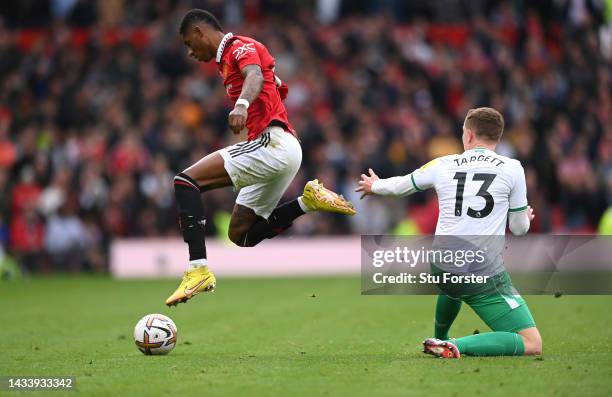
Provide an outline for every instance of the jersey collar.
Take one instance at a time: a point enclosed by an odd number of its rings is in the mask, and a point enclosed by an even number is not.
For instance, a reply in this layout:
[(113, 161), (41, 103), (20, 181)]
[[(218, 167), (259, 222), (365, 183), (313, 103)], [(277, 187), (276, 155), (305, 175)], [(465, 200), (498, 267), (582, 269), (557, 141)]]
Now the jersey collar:
[(478, 147), (475, 147), (469, 150), (472, 151), (491, 151), (490, 149), (480, 146), (476, 146)]
[(225, 34), (222, 39), (219, 45), (216, 56), (216, 63), (220, 63), (225, 47), (226, 46), (228, 41), (233, 37), (233, 33), (229, 32), (230, 33)]

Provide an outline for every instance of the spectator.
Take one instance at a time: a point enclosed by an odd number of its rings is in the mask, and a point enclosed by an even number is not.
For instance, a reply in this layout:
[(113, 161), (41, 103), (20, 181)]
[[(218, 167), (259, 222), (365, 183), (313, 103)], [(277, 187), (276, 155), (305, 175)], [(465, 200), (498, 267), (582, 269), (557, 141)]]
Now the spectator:
[(62, 271), (70, 270), (74, 272), (80, 270), (82, 263), (85, 251), (90, 245), (91, 240), (83, 223), (76, 214), (69, 204), (63, 204), (56, 213), (54, 213), (48, 218), (45, 231), (44, 244), (46, 251), (51, 258), (51, 262), (54, 269)]

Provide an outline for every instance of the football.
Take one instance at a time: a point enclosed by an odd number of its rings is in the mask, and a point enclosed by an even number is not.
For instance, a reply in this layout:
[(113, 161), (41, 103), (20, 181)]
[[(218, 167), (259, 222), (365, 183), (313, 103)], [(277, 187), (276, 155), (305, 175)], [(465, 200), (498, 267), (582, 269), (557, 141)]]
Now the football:
[(174, 349), (177, 341), (177, 328), (174, 322), (167, 316), (160, 314), (149, 314), (140, 319), (136, 325), (134, 331), (134, 341), (139, 350), (146, 355), (163, 355), (167, 354)]

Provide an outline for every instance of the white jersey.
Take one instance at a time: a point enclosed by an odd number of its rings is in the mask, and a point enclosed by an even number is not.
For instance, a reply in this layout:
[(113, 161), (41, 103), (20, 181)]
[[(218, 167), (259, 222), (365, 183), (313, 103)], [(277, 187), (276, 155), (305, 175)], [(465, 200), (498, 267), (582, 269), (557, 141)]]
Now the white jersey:
[(475, 148), (460, 154), (441, 157), (430, 162), (406, 176), (377, 180), (372, 187), (373, 193), (385, 195), (406, 195), (434, 187), (439, 201), (439, 216), (435, 235), (470, 235), (474, 236), (495, 235), (504, 235), (509, 212), (518, 212), (527, 210), (526, 185), (524, 171), (519, 161), (495, 153), (487, 149)]

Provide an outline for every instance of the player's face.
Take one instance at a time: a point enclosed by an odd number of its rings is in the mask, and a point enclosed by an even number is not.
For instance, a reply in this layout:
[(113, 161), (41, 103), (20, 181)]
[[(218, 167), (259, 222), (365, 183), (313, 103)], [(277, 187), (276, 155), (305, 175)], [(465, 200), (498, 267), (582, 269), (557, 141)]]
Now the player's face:
[(209, 62), (214, 56), (213, 52), (206, 43), (207, 43), (203, 34), (199, 29), (192, 29), (182, 37), (185, 45), (188, 49), (188, 55), (192, 58), (204, 62)]

